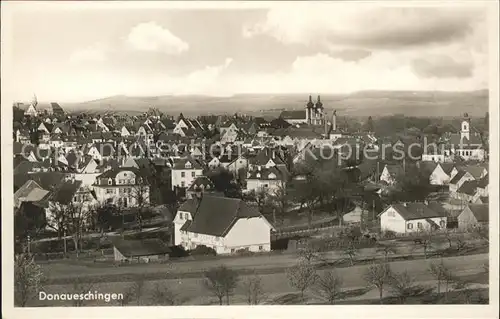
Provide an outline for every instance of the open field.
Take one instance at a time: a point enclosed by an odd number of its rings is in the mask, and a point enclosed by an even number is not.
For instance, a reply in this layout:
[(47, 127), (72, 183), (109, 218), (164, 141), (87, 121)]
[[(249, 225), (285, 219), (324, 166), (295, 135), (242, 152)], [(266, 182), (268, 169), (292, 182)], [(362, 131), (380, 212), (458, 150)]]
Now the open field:
[[(214, 304), (216, 300), (209, 292), (204, 289), (201, 276), (194, 278), (184, 278), (179, 274), (179, 278), (154, 280), (145, 282), (144, 304), (150, 304), (149, 295), (155, 283), (162, 283), (177, 295), (182, 304)], [(451, 269), (454, 275), (465, 278), (474, 283), (471, 288), (487, 288), (488, 275), (483, 273), (482, 265), (488, 261), (488, 254), (443, 258), (443, 262)], [(367, 304), (378, 297), (376, 290), (366, 288), (366, 283), (362, 277), (369, 265), (362, 265), (335, 269), (337, 273), (343, 280), (345, 289), (353, 291), (352, 296), (345, 300), (345, 302), (368, 300)], [(438, 263), (439, 259), (401, 261), (390, 263), (392, 270), (396, 272), (408, 271), (414, 278), (417, 283), (431, 288), (435, 286), (435, 282), (432, 276), (427, 270), (430, 263)], [(297, 293), (289, 285), (284, 271), (277, 273), (260, 275), (262, 279), (263, 289), (269, 303), (287, 303), (280, 299), (283, 295)], [(132, 283), (123, 282), (100, 282), (86, 286), (85, 290), (95, 290), (105, 293), (124, 293)], [(65, 284), (63, 285), (44, 285), (44, 291), (48, 293), (75, 293), (73, 284)], [(72, 305), (64, 301), (40, 301), (36, 299), (31, 301), (31, 306), (44, 306), (51, 305), (55, 306)], [(242, 304), (246, 301), (241, 283), (232, 298), (232, 304)], [(307, 293), (308, 303), (322, 302), (310, 292)], [(112, 305), (100, 300), (96, 305)], [(248, 275), (240, 275), (240, 280), (243, 281)], [(326, 270), (318, 270), (318, 274), (322, 274)]]

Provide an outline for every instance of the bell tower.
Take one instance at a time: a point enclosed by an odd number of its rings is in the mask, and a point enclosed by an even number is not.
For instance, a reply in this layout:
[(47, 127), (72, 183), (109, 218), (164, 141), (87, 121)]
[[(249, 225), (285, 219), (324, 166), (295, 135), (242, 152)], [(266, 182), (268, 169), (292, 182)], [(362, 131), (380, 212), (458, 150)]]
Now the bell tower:
[(467, 138), (469, 141), (470, 139), (470, 119), (467, 113), (465, 113), (462, 121), (461, 128), (461, 140), (465, 138)]

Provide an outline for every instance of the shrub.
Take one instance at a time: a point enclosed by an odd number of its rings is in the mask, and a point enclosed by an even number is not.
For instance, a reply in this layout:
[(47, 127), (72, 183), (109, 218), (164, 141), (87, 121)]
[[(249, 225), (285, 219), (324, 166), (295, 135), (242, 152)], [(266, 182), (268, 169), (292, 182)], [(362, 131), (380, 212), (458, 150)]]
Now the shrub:
[(204, 245), (199, 245), (194, 249), (190, 251), (190, 255), (194, 255), (192, 256), (199, 255), (205, 255), (216, 256), (216, 251), (212, 248), (208, 247)]
[(240, 249), (236, 251), (236, 254), (240, 256), (250, 256), (254, 254), (254, 253), (248, 250), (244, 249)]
[(383, 236), (381, 236), (385, 239), (391, 239), (396, 238), (396, 234), (395, 232), (390, 230), (387, 230), (383, 232)]

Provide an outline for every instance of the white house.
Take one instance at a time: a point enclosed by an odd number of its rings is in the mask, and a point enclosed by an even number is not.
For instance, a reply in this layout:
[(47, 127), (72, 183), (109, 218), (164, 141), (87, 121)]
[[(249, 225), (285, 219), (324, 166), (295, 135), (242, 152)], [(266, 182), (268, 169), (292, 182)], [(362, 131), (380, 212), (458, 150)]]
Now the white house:
[(206, 195), (188, 200), (179, 208), (174, 220), (174, 239), (175, 245), (180, 245), (188, 249), (193, 249), (197, 246), (202, 245), (212, 248), (219, 254), (226, 254), (233, 253), (239, 250), (246, 250), (255, 252), (271, 250), (271, 230), (275, 229), (259, 212), (257, 208), (249, 205), (240, 199)]
[(447, 218), (446, 213), (442, 207), (435, 203), (431, 205), (424, 203), (402, 203), (400, 204), (393, 204), (388, 207), (381, 213), (378, 216), (380, 220), (380, 226), (382, 231), (391, 231), (402, 234), (415, 232), (428, 231), (432, 229), (442, 229), (446, 228)]
[(403, 167), (399, 165), (390, 165), (386, 164), (383, 169), (380, 176), (380, 181), (383, 181), (390, 185), (391, 185), (395, 184), (399, 175), (404, 173)]
[(286, 179), (283, 172), (276, 167), (270, 167), (268, 168), (259, 166), (255, 168), (247, 173), (247, 185), (246, 190), (249, 191), (255, 190), (254, 191), (264, 190), (269, 192), (279, 190), (280, 188), (285, 186)]
[(118, 168), (109, 170), (98, 176), (93, 186), (98, 201), (125, 207), (131, 207), (141, 205), (149, 204), (149, 186), (145, 180), (140, 175), (138, 170), (134, 168)]
[(174, 187), (188, 188), (196, 178), (196, 177), (201, 176), (203, 172), (203, 168), (199, 162), (193, 159), (187, 158), (181, 158), (179, 159), (174, 159), (173, 164), (171, 170), (171, 181), (172, 189), (176, 188)]
[(429, 178), (429, 181), (431, 185), (448, 185), (453, 176), (455, 176), (458, 171), (456, 167), (452, 164), (444, 163), (438, 163), (432, 172)]

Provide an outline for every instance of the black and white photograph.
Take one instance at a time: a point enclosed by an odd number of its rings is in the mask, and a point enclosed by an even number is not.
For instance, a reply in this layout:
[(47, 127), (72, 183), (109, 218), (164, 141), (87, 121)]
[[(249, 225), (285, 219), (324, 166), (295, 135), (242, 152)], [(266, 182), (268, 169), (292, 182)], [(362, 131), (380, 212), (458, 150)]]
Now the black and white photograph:
[[(443, 2), (257, 2), (9, 1), (2, 3), (2, 260), (4, 281), (2, 301), (10, 310), (85, 307), (105, 318), (107, 311), (154, 310), (180, 318), (187, 306), (211, 306), (197, 309), (206, 317), (212, 310), (244, 305), (243, 313), (272, 306), (273, 312), (306, 305), (306, 315), (320, 307), (331, 315), (341, 307), (363, 312), (359, 306), (420, 305), (476, 305), (471, 317), (493, 318), (498, 315), (498, 28), (498, 3), (493, 1)], [(419, 310), (399, 310), (400, 318), (418, 315)]]

